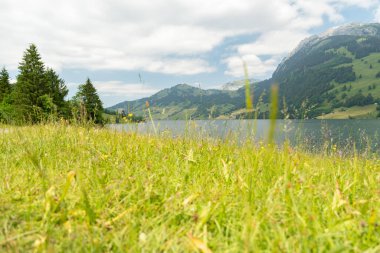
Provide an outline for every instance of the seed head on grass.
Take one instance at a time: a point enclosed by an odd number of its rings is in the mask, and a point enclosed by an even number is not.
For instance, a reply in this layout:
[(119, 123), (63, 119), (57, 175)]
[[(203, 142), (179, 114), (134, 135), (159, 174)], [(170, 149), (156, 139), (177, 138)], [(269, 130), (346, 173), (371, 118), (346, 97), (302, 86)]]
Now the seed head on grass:
[(200, 239), (195, 237), (191, 234), (189, 232), (188, 237), (193, 246), (199, 250), (203, 253), (212, 253), (212, 252), (204, 242)]

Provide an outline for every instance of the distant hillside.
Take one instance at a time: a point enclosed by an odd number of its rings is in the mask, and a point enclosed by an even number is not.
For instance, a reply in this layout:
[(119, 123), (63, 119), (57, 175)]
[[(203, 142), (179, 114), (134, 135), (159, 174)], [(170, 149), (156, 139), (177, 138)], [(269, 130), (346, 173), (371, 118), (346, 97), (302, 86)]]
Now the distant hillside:
[[(238, 81), (229, 82), (225, 84), (224, 83), (221, 87), (222, 90), (228, 90), (232, 91), (233, 90), (237, 90), (241, 88), (245, 85), (245, 80), (236, 80)], [(248, 81), (251, 83), (259, 83), (260, 81), (261, 80), (251, 79)]]
[[(305, 40), (278, 66), (271, 79), (254, 84), (254, 102), (258, 103), (260, 95), (262, 101), (260, 117), (267, 117), (268, 90), (271, 84), (276, 83), (280, 84), (281, 107), (282, 101), (286, 102), (288, 112), (292, 118), (314, 118), (326, 115), (327, 118), (342, 117), (352, 118), (350, 117), (375, 118), (379, 113), (380, 108), (375, 104), (380, 102), (380, 24), (353, 24), (330, 30), (318, 36), (313, 36)], [(151, 97), (129, 102), (123, 102), (108, 109), (123, 108), (127, 111), (143, 115), (145, 107), (145, 102), (149, 100), (155, 119), (177, 119), (194, 118), (199, 119), (210, 118), (231, 118), (248, 117), (245, 109), (244, 87), (237, 90), (204, 90), (186, 85), (179, 85), (159, 92)], [(238, 81), (225, 87), (241, 85)], [(359, 114), (362, 108), (363, 114)], [(347, 114), (341, 113), (346, 110)], [(350, 115), (351, 110), (354, 114)]]
[(126, 111), (127, 111), (142, 115), (145, 113), (146, 105), (146, 101), (148, 101), (155, 119), (183, 119), (190, 118), (204, 119), (218, 116), (222, 114), (228, 114), (244, 106), (243, 92), (239, 91), (211, 90), (205, 90), (184, 84), (180, 84), (171, 88), (165, 89), (150, 97), (141, 99), (134, 101), (127, 101), (108, 108), (114, 110), (122, 107)]

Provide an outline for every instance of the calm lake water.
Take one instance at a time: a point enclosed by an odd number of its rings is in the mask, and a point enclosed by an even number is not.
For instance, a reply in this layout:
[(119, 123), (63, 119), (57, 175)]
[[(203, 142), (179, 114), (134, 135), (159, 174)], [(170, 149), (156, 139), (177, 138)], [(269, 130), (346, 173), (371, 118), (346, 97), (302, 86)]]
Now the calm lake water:
[[(318, 151), (330, 148), (335, 148), (334, 145), (343, 152), (349, 152), (354, 150), (376, 152), (380, 152), (380, 120), (276, 120), (276, 141), (280, 146), (286, 139), (294, 146), (302, 147), (312, 151)], [(257, 120), (256, 122), (252, 120), (209, 120), (181, 121), (164, 120), (153, 122), (158, 133), (175, 137), (206, 138), (220, 139), (226, 141), (232, 141), (243, 142), (247, 140), (260, 141), (266, 141), (268, 135), (270, 123), (269, 120)], [(144, 134), (156, 134), (152, 122), (135, 124), (111, 124), (109, 127), (116, 130)]]

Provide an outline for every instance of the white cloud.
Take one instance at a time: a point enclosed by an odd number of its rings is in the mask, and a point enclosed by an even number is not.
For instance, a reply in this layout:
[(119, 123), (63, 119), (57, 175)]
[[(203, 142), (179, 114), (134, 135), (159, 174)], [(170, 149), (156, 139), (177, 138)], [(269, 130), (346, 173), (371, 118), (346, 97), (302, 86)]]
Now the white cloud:
[(249, 78), (254, 78), (259, 79), (264, 78), (271, 74), (275, 69), (277, 65), (277, 59), (273, 58), (264, 61), (260, 59), (260, 58), (253, 54), (248, 54), (250, 55), (245, 55), (241, 57), (235, 56), (225, 59), (225, 63), (227, 64), (228, 69), (225, 74), (233, 76), (237, 78), (244, 76), (244, 69), (243, 64), (245, 63), (247, 67), (248, 75), (249, 73)]
[[(0, 52), (0, 63), (7, 64), (12, 70), (16, 68), (24, 50), (31, 41), (37, 44), (47, 64), (57, 69), (66, 68), (145, 70), (155, 72), (175, 74), (193, 74), (210, 72), (214, 69), (198, 56), (211, 50), (225, 38), (227, 31), (210, 30), (203, 26), (193, 24), (194, 13), (187, 13), (183, 1), (159, 1), (155, 2), (147, 1), (136, 2), (110, 1), (105, 2), (100, 0), (88, 1), (48, 1), (44, 0), (26, 1), (12, 0), (5, 3), (0, 10), (0, 32), (8, 35), (0, 40), (0, 46), (8, 49)], [(171, 8), (182, 8), (184, 12), (184, 18)]]
[(379, 6), (376, 11), (375, 14), (375, 22), (380, 22), (380, 6)]
[(344, 6), (357, 6), (363, 8), (369, 8), (375, 6), (379, 4), (379, 1), (377, 0), (325, 0), (323, 1), (337, 5), (341, 7)]
[[(249, 44), (244, 44), (237, 47), (237, 56), (229, 57), (224, 60), (227, 65), (227, 70), (225, 74), (237, 77), (242, 77), (244, 73), (242, 66), (242, 61), (244, 60), (248, 67), (248, 72), (256, 78), (266, 78), (272, 74), (282, 57), (287, 54), (297, 46), (301, 40), (302, 40), (309, 35), (307, 33), (303, 32), (289, 30), (284, 30), (280, 31), (274, 31), (265, 33), (254, 42)], [(271, 57), (267, 60), (261, 60), (260, 56)]]
[(135, 84), (125, 83), (118, 81), (106, 81), (108, 82), (95, 81), (94, 84), (95, 88), (101, 93), (105, 96), (116, 96), (114, 95), (132, 97), (144, 95), (144, 96), (148, 96), (158, 92), (158, 89), (146, 85), (140, 84)]
[[(92, 82), (94, 86), (97, 90), (100, 97), (103, 102), (105, 107), (111, 106), (123, 101), (129, 100), (133, 100), (140, 97), (148, 97), (154, 94), (160, 90), (149, 85), (138, 83), (126, 83), (119, 81), (110, 81), (94, 81)], [(69, 88), (71, 92), (69, 95), (70, 99), (74, 95), (79, 85), (78, 83), (67, 83), (67, 87)]]
[(293, 49), (305, 38), (310, 35), (308, 33), (300, 31), (284, 30), (278, 31), (272, 31), (265, 33), (261, 36), (254, 42), (249, 44), (244, 44), (237, 47), (237, 50), (240, 55), (253, 54), (260, 56), (261, 55), (279, 55), (289, 53)]
[[(155, 88), (148, 85), (136, 83), (126, 83), (119, 81), (92, 81), (93, 84), (97, 91), (105, 96), (123, 96), (134, 97), (142, 95), (151, 95), (159, 91), (159, 90)], [(65, 85), (70, 89), (77, 89), (80, 84), (70, 82)]]
[(99, 94), (101, 99), (103, 102), (105, 107), (111, 106), (123, 101), (129, 100), (133, 100), (137, 98), (148, 97), (159, 91), (159, 89), (152, 87), (148, 85), (142, 84), (125, 83), (118, 81), (109, 81), (105, 82), (99, 81), (94, 81), (93, 83)]
[[(36, 0), (32, 1), (18, 0), (1, 0), (0, 17), (0, 32), (2, 36), (0, 43), (0, 65), (5, 65), (11, 69), (16, 69), (26, 47), (32, 42), (37, 44), (45, 62), (56, 69), (68, 68), (133, 70), (182, 75), (189, 75), (212, 72), (216, 70), (201, 56), (219, 45), (227, 38), (247, 34), (259, 34), (259, 40), (237, 48), (239, 52), (229, 57), (253, 57), (267, 52), (273, 55), (272, 59), (277, 59), (303, 35), (307, 35), (310, 29), (322, 25), (324, 16), (334, 22), (343, 22), (341, 11), (345, 6), (353, 6), (365, 8), (373, 8), (379, 5), (379, 0), (236, 0), (232, 1), (228, 0), (141, 0), (137, 1), (129, 0), (80, 0)], [(264, 70), (271, 64), (261, 60)], [(235, 69), (227, 72), (236, 73)]]

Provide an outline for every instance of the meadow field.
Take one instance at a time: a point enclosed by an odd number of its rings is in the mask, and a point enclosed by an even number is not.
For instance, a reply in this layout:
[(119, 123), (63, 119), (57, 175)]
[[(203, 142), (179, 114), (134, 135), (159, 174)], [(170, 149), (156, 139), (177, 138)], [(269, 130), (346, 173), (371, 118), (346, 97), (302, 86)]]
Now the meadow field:
[(67, 125), (59, 123), (19, 127), (0, 125), (0, 252), (248, 252), (380, 252), (380, 161), (377, 155), (356, 153), (345, 157), (333, 146), (319, 153), (310, 153), (286, 144), (281, 148), (260, 142), (239, 144), (233, 140), (198, 139), (187, 136), (179, 138), (151, 135), (140, 135), (101, 128)]

